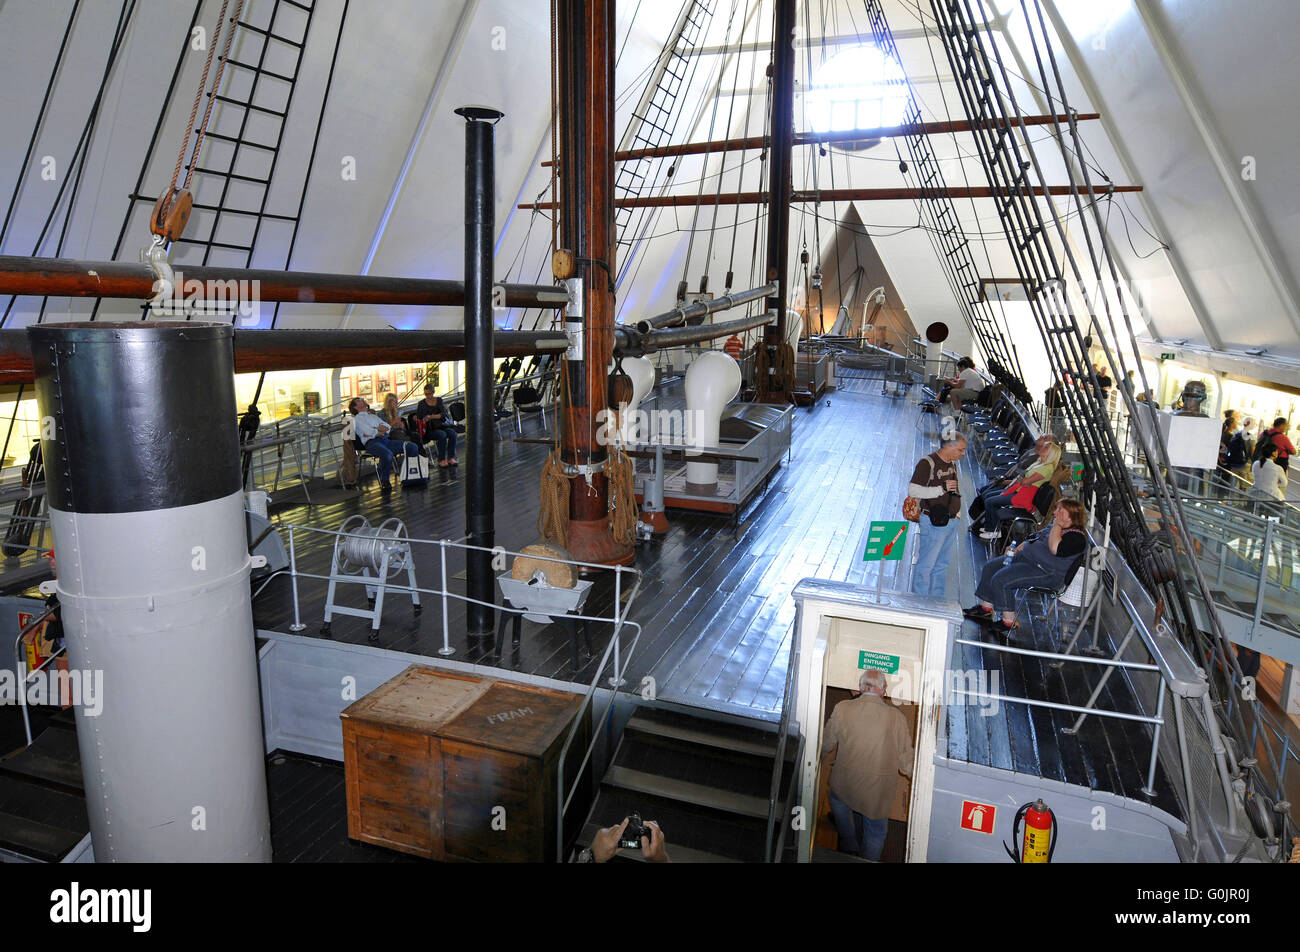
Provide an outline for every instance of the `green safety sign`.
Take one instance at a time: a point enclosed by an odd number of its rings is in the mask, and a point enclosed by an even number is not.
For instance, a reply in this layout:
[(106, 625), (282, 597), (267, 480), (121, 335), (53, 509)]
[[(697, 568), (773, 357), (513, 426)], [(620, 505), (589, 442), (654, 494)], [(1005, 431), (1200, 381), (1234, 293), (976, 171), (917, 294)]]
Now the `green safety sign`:
[(1177, 354), (1172, 352), (1162, 352), (1159, 359), (1166, 360), (1173, 360), (1177, 358)]
[(906, 546), (906, 539), (908, 523), (904, 521), (874, 522), (870, 524), (863, 561), (902, 560)]
[(900, 656), (862, 650), (859, 654), (858, 669), (877, 669), (889, 674), (897, 673), (900, 665)]

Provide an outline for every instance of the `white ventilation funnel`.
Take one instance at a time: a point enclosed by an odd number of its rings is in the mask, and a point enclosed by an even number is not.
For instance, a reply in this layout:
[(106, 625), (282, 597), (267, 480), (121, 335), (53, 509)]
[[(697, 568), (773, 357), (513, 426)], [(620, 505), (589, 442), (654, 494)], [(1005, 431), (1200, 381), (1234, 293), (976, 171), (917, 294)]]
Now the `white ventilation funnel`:
[[(721, 413), (726, 406), (738, 394), (741, 383), (740, 367), (733, 358), (721, 351), (708, 351), (696, 358), (685, 375), (685, 389), (689, 427), (688, 432), (693, 434), (692, 443), (697, 446), (717, 446), (719, 439)], [(718, 463), (691, 463), (687, 463), (687, 483), (699, 485), (716, 485)]]

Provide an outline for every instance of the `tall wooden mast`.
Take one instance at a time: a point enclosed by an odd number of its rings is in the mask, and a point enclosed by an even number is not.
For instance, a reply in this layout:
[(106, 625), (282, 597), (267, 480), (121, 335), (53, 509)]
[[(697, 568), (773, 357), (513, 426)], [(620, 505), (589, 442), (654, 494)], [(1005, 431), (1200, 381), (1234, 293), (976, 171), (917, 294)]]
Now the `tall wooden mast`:
[(632, 546), (615, 543), (610, 526), (606, 450), (597, 438), (607, 404), (607, 369), (613, 350), (616, 235), (614, 223), (615, 0), (557, 0), (554, 50), (558, 61), (557, 112), (560, 158), (560, 247), (572, 254), (571, 273), (580, 286), (565, 317), (574, 344), (566, 358), (567, 387), (562, 387), (561, 459), (570, 478), (568, 550), (576, 560), (606, 564), (626, 564), (634, 558)]

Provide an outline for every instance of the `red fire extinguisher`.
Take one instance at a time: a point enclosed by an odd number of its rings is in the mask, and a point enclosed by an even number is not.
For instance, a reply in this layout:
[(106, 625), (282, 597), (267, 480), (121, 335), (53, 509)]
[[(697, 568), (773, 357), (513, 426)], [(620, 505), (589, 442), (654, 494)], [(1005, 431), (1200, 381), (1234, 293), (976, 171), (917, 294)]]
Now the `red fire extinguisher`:
[[(1037, 800), (1020, 807), (1014, 818), (1012, 837), (1015, 847), (1003, 845), (1015, 863), (1049, 863), (1057, 843), (1057, 822), (1053, 813), (1042, 800)], [(1025, 824), (1023, 837), (1019, 837), (1017, 832), (1023, 818)]]

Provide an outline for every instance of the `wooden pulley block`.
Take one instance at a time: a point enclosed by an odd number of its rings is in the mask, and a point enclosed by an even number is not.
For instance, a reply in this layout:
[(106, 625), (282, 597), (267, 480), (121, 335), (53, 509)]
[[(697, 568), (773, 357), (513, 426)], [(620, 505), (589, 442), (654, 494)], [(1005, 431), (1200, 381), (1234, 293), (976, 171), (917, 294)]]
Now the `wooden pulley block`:
[(169, 195), (160, 196), (154, 207), (150, 225), (151, 232), (173, 243), (182, 235), (192, 211), (193, 203), (193, 196), (188, 190), (180, 189)]
[(616, 369), (608, 376), (608, 406), (617, 409), (629, 404), (632, 400), (634, 392), (633, 383), (631, 377), (620, 369)]
[(561, 562), (549, 561), (547, 559), (572, 559), (565, 549), (553, 544), (543, 542), (531, 544), (523, 548), (512, 564), (512, 576), (515, 580), (524, 581), (532, 579), (535, 573), (541, 572), (549, 586), (559, 588), (573, 588), (577, 581), (576, 571), (575, 567)]
[(552, 255), (552, 268), (555, 279), (564, 280), (573, 277), (576, 272), (576, 259), (572, 252), (564, 249), (558, 249)]

